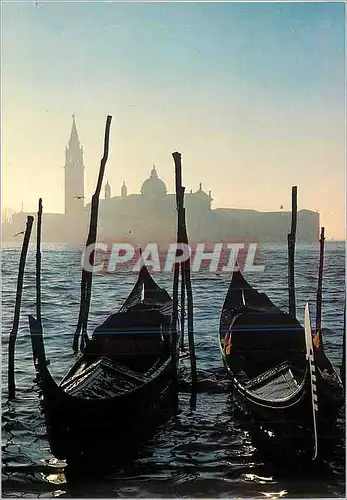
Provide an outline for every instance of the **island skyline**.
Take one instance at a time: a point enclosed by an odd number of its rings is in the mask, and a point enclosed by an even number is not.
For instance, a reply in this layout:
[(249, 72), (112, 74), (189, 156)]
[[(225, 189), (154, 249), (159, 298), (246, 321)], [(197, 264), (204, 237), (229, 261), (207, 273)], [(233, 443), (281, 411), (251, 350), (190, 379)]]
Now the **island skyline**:
[[(153, 165), (149, 177), (144, 180), (139, 193), (129, 193), (125, 180), (115, 196), (108, 180), (103, 182), (103, 195), (100, 200), (98, 237), (99, 241), (120, 242), (127, 247), (129, 243), (142, 246), (146, 243), (168, 246), (176, 241), (177, 222), (176, 193), (169, 193), (165, 181), (159, 177), (155, 164)], [(251, 244), (257, 242), (286, 242), (292, 218), (291, 212), (282, 210), (270, 212), (261, 212), (250, 209), (212, 208), (213, 199), (211, 190), (205, 191), (200, 181), (198, 190), (185, 189), (184, 201), (186, 209), (186, 220), (189, 227), (190, 240), (195, 244), (206, 246), (236, 243)], [(44, 222), (42, 236), (43, 242), (80, 244), (86, 239), (86, 230), (90, 216), (91, 203), (85, 199), (85, 162), (84, 149), (79, 137), (75, 118), (72, 114), (72, 124), (69, 139), (65, 148), (64, 179), (64, 213), (44, 213)], [(297, 241), (318, 242), (320, 223), (318, 212), (302, 209), (298, 213)], [(2, 225), (2, 235), (4, 240), (12, 240), (21, 234), (28, 216), (36, 217), (36, 213), (24, 211), (22, 206), (21, 212), (13, 213)]]

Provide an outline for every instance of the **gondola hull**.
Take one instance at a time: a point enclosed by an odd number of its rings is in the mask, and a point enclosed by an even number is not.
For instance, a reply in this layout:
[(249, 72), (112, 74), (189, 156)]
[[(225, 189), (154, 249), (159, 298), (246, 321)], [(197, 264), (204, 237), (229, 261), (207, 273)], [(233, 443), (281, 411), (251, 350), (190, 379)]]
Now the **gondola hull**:
[(120, 453), (132, 441), (141, 440), (150, 428), (164, 405), (174, 403), (177, 392), (177, 379), (179, 335), (171, 326), (172, 301), (169, 295), (154, 282), (146, 268), (142, 266), (138, 280), (128, 298), (118, 312), (108, 317), (94, 332), (92, 338), (88, 340), (83, 352), (68, 372), (59, 385), (55, 382), (48, 369), (44, 350), (42, 327), (34, 317), (29, 316), (29, 320), (33, 352), (41, 395), (41, 401), (46, 423), (47, 433), (52, 453), (58, 458), (73, 462), (102, 449), (102, 443), (113, 447), (115, 455)]
[[(237, 384), (232, 383), (232, 376), (229, 377), (232, 384), (233, 397), (237, 400), (240, 409), (239, 418), (251, 425), (251, 429), (257, 437), (259, 446), (268, 446), (267, 451), (273, 455), (294, 456), (311, 459), (312, 439), (312, 424), (309, 411), (311, 407), (310, 395), (308, 389), (302, 394), (302, 398), (294, 403), (292, 407), (282, 407), (263, 406), (246, 396)], [(341, 409), (341, 399), (332, 399), (322, 393), (322, 386), (319, 386), (318, 392), (321, 396), (318, 400), (319, 409), (317, 426), (319, 433), (319, 440), (320, 450), (331, 448), (331, 443), (336, 441), (339, 431), (336, 420)]]
[[(301, 392), (290, 399), (290, 401), (274, 404), (274, 401), (260, 401), (253, 397), (238, 381), (232, 371), (224, 353), (222, 344), (220, 342), (220, 348), (221, 356), (234, 390), (239, 396), (239, 400), (247, 404), (248, 408), (262, 420), (262, 422), (268, 421), (273, 422), (292, 422), (294, 426), (298, 421), (301, 425), (305, 420), (305, 415), (307, 415), (307, 405), (310, 405), (309, 385), (308, 382), (304, 385)], [(319, 395), (319, 423), (321, 428), (329, 428), (335, 420), (340, 409), (343, 403), (343, 390), (340, 380), (333, 367), (329, 373), (329, 378), (323, 378), (321, 368), (317, 365), (317, 391)], [(306, 424), (309, 425), (309, 417)]]
[(307, 409), (311, 403), (310, 398), (308, 382), (304, 382), (299, 391), (285, 401), (274, 401), (263, 399), (261, 400), (257, 398), (240, 383), (234, 375), (226, 358), (223, 352), (223, 347), (221, 346), (221, 355), (232, 385), (234, 394), (240, 403), (252, 416), (256, 425), (269, 435), (275, 433), (277, 437), (280, 437), (281, 442), (295, 440), (295, 446), (298, 451), (307, 447), (307, 443), (312, 441), (311, 433), (312, 429), (311, 421), (307, 413)]
[(148, 422), (168, 399), (173, 396), (173, 378), (172, 367), (170, 359), (162, 368), (160, 373), (156, 373), (152, 380), (133, 392), (129, 392), (116, 398), (97, 401), (72, 398), (56, 385), (48, 373), (44, 377), (39, 384), (42, 390), (42, 403), (51, 450), (55, 457), (69, 461), (75, 461), (85, 456), (95, 452), (95, 448), (102, 447), (102, 442), (111, 442), (115, 450), (122, 451), (117, 445), (126, 442), (130, 439), (141, 439), (147, 430)]

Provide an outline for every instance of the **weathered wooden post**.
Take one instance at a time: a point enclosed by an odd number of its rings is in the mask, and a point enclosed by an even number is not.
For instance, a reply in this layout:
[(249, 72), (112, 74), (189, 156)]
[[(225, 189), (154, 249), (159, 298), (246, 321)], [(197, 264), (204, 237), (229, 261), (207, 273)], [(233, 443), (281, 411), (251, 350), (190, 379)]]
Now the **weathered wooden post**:
[[(193, 391), (196, 390), (197, 380), (197, 375), (196, 358), (195, 351), (194, 332), (193, 309), (193, 298), (191, 281), (190, 264), (190, 256), (184, 261), (185, 267), (185, 277), (187, 297), (187, 319), (188, 341), (189, 348), (191, 369), (192, 375), (192, 387)], [(183, 226), (184, 232), (183, 237), (184, 243), (188, 245), (188, 240), (186, 228), (185, 215), (185, 209), (183, 209), (182, 217), (183, 221)]]
[[(178, 334), (177, 330), (178, 314), (178, 296), (179, 274), (179, 263), (177, 263), (175, 258), (174, 268), (174, 274), (173, 287), (172, 298), (173, 302), (172, 306), (171, 327), (170, 325), (171, 335), (171, 352), (172, 364), (174, 372), (174, 377), (177, 381), (177, 354), (178, 356), (177, 347), (177, 340)], [(177, 230), (177, 244), (179, 241), (179, 230)], [(175, 252), (175, 257), (177, 256), (177, 249)]]
[(9, 346), (8, 377), (8, 393), (9, 399), (13, 399), (15, 396), (15, 375), (14, 371), (15, 351), (15, 346), (18, 330), (20, 315), (22, 293), (25, 267), (27, 253), (34, 219), (32, 216), (28, 216), (27, 219), (26, 228), (21, 253), (20, 260), (17, 283), (17, 288), (13, 324), (9, 339)]
[(90, 246), (95, 245), (97, 234), (97, 225), (99, 202), (99, 198), (109, 151), (109, 139), (112, 116), (108, 115), (106, 122), (104, 140), (104, 152), (101, 160), (97, 184), (95, 192), (92, 198), (91, 204), (90, 223), (88, 236), (86, 246), (82, 272), (81, 287), (81, 295), (79, 317), (73, 341), (73, 350), (77, 353), (80, 333), (82, 328), (81, 344), (80, 349), (83, 350), (83, 346), (87, 338), (87, 325), (89, 313), (91, 296), (92, 280), (93, 271), (89, 271), (89, 266), (93, 267), (95, 259), (95, 253), (93, 250), (88, 257), (88, 250)]
[(36, 318), (42, 326), (41, 305), (41, 239), (42, 217), (42, 213), (43, 209), (42, 202), (42, 198), (40, 198), (38, 208), (37, 228), (36, 256)]
[[(35, 364), (38, 360), (38, 354), (36, 351), (36, 347), (40, 341), (42, 343), (42, 326), (41, 303), (41, 241), (42, 219), (42, 213), (43, 209), (42, 204), (42, 198), (39, 199), (38, 210), (36, 244), (36, 318), (40, 326), (41, 336), (38, 336), (32, 344), (33, 354)], [(43, 345), (41, 347), (43, 350)]]
[(347, 313), (346, 306), (346, 295), (345, 298), (344, 318), (343, 335), (343, 345), (342, 360), (340, 372), (342, 382), (344, 387), (345, 387), (346, 371), (345, 363), (346, 353), (346, 333), (347, 335), (346, 328), (347, 319), (346, 317)]
[[(184, 205), (184, 188), (182, 188), (182, 176), (181, 163), (178, 168), (175, 160), (175, 175), (176, 197), (176, 204), (178, 216), (178, 221), (177, 240), (178, 244), (183, 242), (183, 229), (182, 212)], [(180, 349), (183, 350), (184, 348), (184, 339), (185, 317), (185, 286), (186, 288), (185, 279), (185, 263), (181, 261), (181, 265), (177, 264), (177, 270), (175, 262), (175, 272), (178, 274), (180, 268), (181, 274), (181, 310), (180, 327), (181, 331), (180, 342)], [(177, 275), (178, 282), (180, 280)]]
[(323, 277), (324, 255), (324, 247), (325, 233), (325, 229), (326, 228), (322, 227), (320, 237), (320, 250), (319, 263), (318, 282), (316, 300), (316, 334), (318, 337), (319, 347), (323, 347), (323, 339), (321, 331), (322, 307), (322, 285)]
[[(193, 297), (191, 284), (190, 265), (190, 255), (184, 262), (184, 270), (186, 287), (187, 297), (187, 313), (188, 339), (190, 359), (192, 378), (192, 389), (195, 390), (197, 382), (197, 376), (196, 363), (194, 339), (193, 305)], [(180, 222), (182, 241), (185, 245), (188, 245), (188, 239), (186, 225), (184, 202), (184, 189), (181, 184), (181, 173), (182, 169), (181, 164), (181, 154), (178, 152), (174, 152), (173, 156), (175, 164), (175, 168), (177, 172), (176, 177), (180, 183), (180, 191), (182, 194), (180, 198), (180, 206), (179, 210), (180, 214)]]
[(181, 318), (180, 323), (181, 331), (180, 344), (180, 348), (183, 352), (184, 348), (184, 343), (185, 321), (185, 289), (186, 285), (185, 280), (185, 276), (184, 263), (183, 261), (180, 265), (181, 271)]
[(295, 270), (294, 266), (295, 262), (295, 246), (296, 238), (297, 216), (297, 186), (292, 186), (292, 209), (291, 230), (288, 236), (288, 281), (289, 303), (289, 313), (294, 317), (296, 317), (295, 287)]
[(181, 219), (180, 221), (181, 214), (180, 210), (181, 200), (181, 186), (180, 188), (181, 178), (180, 173), (175, 167), (175, 178), (176, 200), (177, 222), (176, 246), (174, 266), (173, 294), (173, 301), (171, 321), (171, 351), (172, 363), (174, 371), (174, 377), (177, 382), (177, 358), (178, 354), (177, 349), (177, 341), (178, 333), (177, 329), (178, 317), (178, 295), (179, 277), (180, 265), (177, 261), (178, 246), (182, 242)]

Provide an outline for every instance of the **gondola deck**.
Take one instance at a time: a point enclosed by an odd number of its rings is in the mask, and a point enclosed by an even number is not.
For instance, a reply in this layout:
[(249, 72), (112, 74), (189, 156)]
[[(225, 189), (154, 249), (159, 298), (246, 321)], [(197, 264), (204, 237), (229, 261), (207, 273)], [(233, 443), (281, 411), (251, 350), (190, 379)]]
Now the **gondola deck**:
[(290, 366), (286, 362), (264, 373), (245, 383), (245, 387), (248, 391), (252, 391), (258, 396), (264, 398), (272, 398), (275, 400), (288, 398), (292, 393), (296, 391), (299, 386)]
[(112, 398), (125, 392), (134, 390), (148, 380), (145, 374), (135, 372), (127, 367), (106, 358), (102, 357), (95, 362), (86, 369), (64, 382), (61, 386), (68, 394), (78, 398), (91, 399), (103, 399)]

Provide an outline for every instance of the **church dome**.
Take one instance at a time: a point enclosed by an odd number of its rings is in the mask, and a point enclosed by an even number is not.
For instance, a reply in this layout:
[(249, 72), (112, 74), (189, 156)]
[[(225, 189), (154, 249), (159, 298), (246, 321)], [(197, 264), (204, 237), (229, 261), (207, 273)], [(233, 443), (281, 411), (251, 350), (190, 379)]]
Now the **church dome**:
[(199, 190), (194, 193), (195, 196), (198, 197), (202, 199), (211, 199), (211, 193), (207, 194), (202, 188), (202, 183), (200, 183), (199, 186)]
[(145, 198), (150, 199), (166, 196), (167, 190), (165, 183), (162, 180), (158, 178), (158, 175), (155, 166), (153, 166), (150, 177), (142, 183), (141, 193)]

